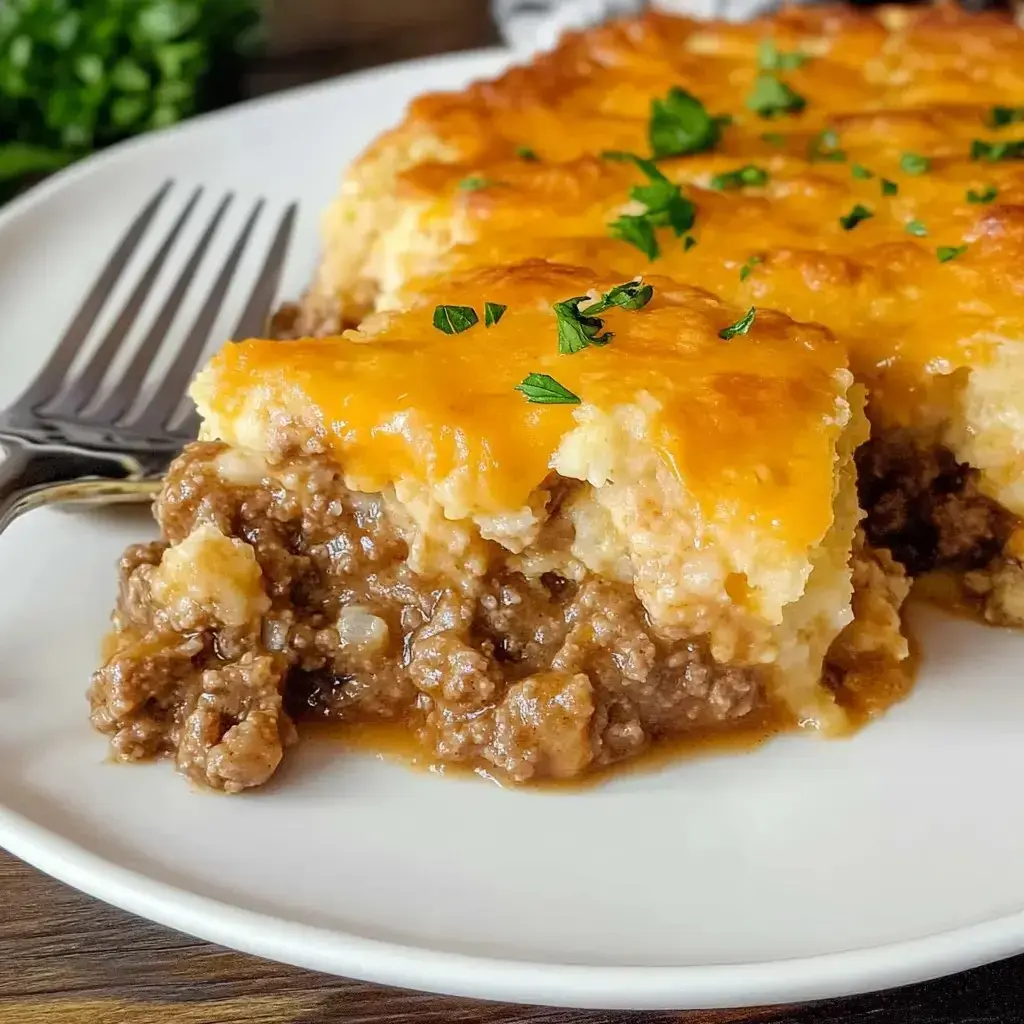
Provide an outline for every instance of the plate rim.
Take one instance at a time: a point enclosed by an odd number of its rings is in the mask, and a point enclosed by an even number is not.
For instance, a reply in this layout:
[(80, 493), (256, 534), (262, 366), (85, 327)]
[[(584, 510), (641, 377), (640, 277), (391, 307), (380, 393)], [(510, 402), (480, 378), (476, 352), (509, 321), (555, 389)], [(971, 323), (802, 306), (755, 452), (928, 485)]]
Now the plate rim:
[(353, 933), (289, 921), (186, 890), (107, 860), (0, 803), (0, 847), (70, 887), (140, 917), (222, 946), (293, 966), (379, 984), (446, 995), (512, 1003), (612, 1010), (686, 1010), (807, 1002), (893, 988), (976, 967), (1020, 952), (1024, 912), (906, 941), (827, 954), (750, 963), (678, 966), (626, 966), (550, 963), (470, 955), (369, 938)]
[[(1024, 951), (1024, 911), (908, 940), (812, 956), (733, 964), (646, 967), (557, 963), (478, 956), (368, 938), (355, 933), (302, 924), (198, 894), (117, 864), (0, 803), (0, 847), (63, 883), (125, 911), (210, 942), (283, 963), (365, 981), (440, 994), (540, 1005), (616, 1010), (674, 1010), (774, 1004), (845, 996), (908, 984), (967, 969)], [(66, 189), (141, 150), (258, 108), (273, 107), (356, 82), (414, 73), (418, 69), (445, 64), (470, 65), (490, 60), (496, 71), (515, 54), (496, 46), (389, 63), (248, 100), (118, 144), (63, 169), (9, 202), (0, 213), (0, 237), (16, 221)]]

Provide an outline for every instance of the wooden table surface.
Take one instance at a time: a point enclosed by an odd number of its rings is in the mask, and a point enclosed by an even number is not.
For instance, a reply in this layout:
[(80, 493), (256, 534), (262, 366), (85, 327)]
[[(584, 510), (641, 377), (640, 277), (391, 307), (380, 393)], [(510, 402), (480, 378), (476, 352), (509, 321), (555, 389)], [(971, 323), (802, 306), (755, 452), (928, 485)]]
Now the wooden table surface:
[[(387, 989), (277, 965), (193, 939), (103, 905), (47, 878), (0, 850), (0, 1024), (328, 1024), (499, 1024), (737, 1024), (743, 1022), (790, 1024), (998, 1024), (1024, 1022), (1024, 957), (942, 980), (892, 992), (800, 1007), (654, 1014), (552, 1010), (484, 1004)], [(256, 93), (359, 66), (493, 41), (484, 0), (440, 0), (430, 8), (409, 0), (270, 0), (270, 21), (291, 17), (293, 23), (281, 25), (280, 39), (329, 38), (333, 17), (338, 38), (356, 32), (354, 46), (324, 47), (309, 55), (283, 45), (254, 72), (252, 88)], [(424, 24), (424, 11), (438, 14), (437, 24)]]

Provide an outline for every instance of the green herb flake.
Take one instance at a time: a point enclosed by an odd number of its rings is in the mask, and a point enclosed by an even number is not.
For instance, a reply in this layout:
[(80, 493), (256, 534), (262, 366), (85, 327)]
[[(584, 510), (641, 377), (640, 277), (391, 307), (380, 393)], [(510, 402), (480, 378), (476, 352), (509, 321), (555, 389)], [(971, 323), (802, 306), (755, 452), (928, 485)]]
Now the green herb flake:
[(742, 282), (746, 281), (756, 266), (764, 262), (764, 257), (759, 255), (753, 255), (742, 265), (739, 271), (739, 280)]
[(908, 222), (905, 226), (905, 233), (918, 237), (926, 237), (928, 233), (927, 229), (923, 222), (915, 219)]
[(968, 246), (965, 244), (958, 246), (939, 246), (936, 250), (936, 255), (939, 262), (944, 263), (952, 260), (964, 254), (967, 250)]
[(439, 305), (434, 309), (433, 320), (433, 326), (444, 333), (450, 335), (458, 334), (469, 329), (478, 323), (478, 315), (472, 307), (452, 305)]
[(487, 178), (481, 175), (470, 175), (460, 181), (458, 186), (460, 190), (469, 192), (482, 190), (501, 183), (491, 179)]
[(630, 198), (643, 205), (645, 209), (642, 214), (624, 214), (609, 224), (611, 236), (626, 241), (640, 249), (651, 261), (658, 257), (660, 249), (655, 233), (656, 228), (669, 227), (678, 238), (684, 235), (693, 225), (696, 215), (696, 206), (683, 195), (680, 187), (669, 180), (652, 161), (627, 152), (609, 151), (602, 154), (605, 159), (634, 163), (648, 179), (648, 184), (635, 186), (630, 191)]
[(875, 213), (861, 204), (856, 204), (849, 213), (839, 218), (839, 222), (844, 230), (849, 231), (853, 229), (862, 222), (873, 217)]
[(485, 302), (485, 327), (491, 327), (497, 324), (501, 319), (507, 309), (507, 305), (493, 302)]
[(743, 317), (718, 332), (719, 338), (723, 340), (730, 340), (739, 335), (743, 335), (747, 333), (754, 322), (756, 314), (755, 308), (751, 307)]
[(781, 146), (786, 144), (786, 136), (781, 133), (767, 132), (760, 135), (761, 140), (772, 145)]
[(758, 50), (758, 66), (763, 71), (781, 71), (794, 70), (801, 67), (811, 59), (808, 55), (798, 51), (785, 52), (778, 49), (772, 39), (761, 39)]
[(695, 237), (691, 235), (686, 235), (683, 240), (683, 250), (686, 252), (693, 248), (698, 243)]
[(631, 152), (622, 150), (602, 150), (599, 155), (603, 159), (621, 163), (631, 163), (638, 167), (647, 177), (653, 180), (658, 179), (668, 180), (652, 159), (645, 158)]
[(653, 296), (653, 286), (644, 283), (640, 278), (614, 287), (604, 294), (592, 305), (585, 308), (582, 312), (582, 316), (593, 316), (610, 308), (615, 307), (635, 311), (647, 305)]
[(909, 175), (922, 175), (928, 172), (931, 167), (931, 159), (922, 155), (910, 152), (906, 152), (901, 155), (900, 167), (903, 172)]
[(588, 296), (577, 296), (552, 305), (556, 315), (558, 338), (558, 351), (563, 355), (575, 354), (590, 346), (602, 346), (611, 341), (613, 336), (611, 332), (600, 333), (604, 323), (597, 317), (581, 313), (578, 307), (580, 303), (590, 300)]
[(761, 117), (767, 119), (800, 113), (806, 105), (806, 99), (797, 93), (788, 85), (772, 73), (762, 72), (755, 81), (753, 90), (746, 100), (746, 106)]
[(711, 189), (720, 190), (738, 189), (749, 186), (753, 187), (765, 185), (769, 179), (769, 173), (764, 169), (753, 164), (748, 164), (736, 170), (715, 175), (710, 180)]
[(529, 373), (520, 384), (516, 385), (515, 390), (524, 395), (529, 402), (537, 404), (580, 404), (580, 398), (562, 385), (548, 374), (540, 373)]
[(680, 87), (674, 85), (664, 99), (652, 99), (649, 127), (649, 141), (654, 157), (659, 158), (699, 152), (712, 149), (719, 141), (722, 119), (711, 116), (699, 99)]
[(650, 261), (657, 259), (660, 254), (660, 247), (656, 237), (653, 225), (644, 215), (623, 215), (610, 223), (609, 230), (612, 237), (626, 242), (634, 246), (644, 253)]
[(846, 160), (846, 153), (839, 146), (839, 138), (834, 129), (825, 129), (813, 138), (808, 148), (808, 159), (812, 162), (841, 162)]
[(867, 180), (874, 177), (874, 172), (862, 165), (854, 163), (851, 167), (851, 175), (855, 178), (863, 180)]
[(898, 184), (890, 179), (882, 178), (880, 181), (881, 192), (883, 196), (893, 196), (898, 194), (899, 190)]
[(996, 162), (1010, 160), (1024, 159), (1024, 140), (1000, 142), (991, 142), (976, 139), (971, 142), (970, 158), (975, 161)]
[(966, 194), (966, 198), (969, 203), (976, 204), (988, 204), (995, 200), (998, 194), (998, 190), (993, 185), (988, 185), (980, 192), (973, 189), (969, 189)]
[(992, 106), (985, 123), (990, 127), (995, 128), (1004, 127), (1011, 124), (1024, 122), (1024, 107)]
[(531, 148), (526, 146), (518, 146), (515, 151), (515, 155), (519, 158), (526, 161), (538, 161), (539, 157), (535, 151)]

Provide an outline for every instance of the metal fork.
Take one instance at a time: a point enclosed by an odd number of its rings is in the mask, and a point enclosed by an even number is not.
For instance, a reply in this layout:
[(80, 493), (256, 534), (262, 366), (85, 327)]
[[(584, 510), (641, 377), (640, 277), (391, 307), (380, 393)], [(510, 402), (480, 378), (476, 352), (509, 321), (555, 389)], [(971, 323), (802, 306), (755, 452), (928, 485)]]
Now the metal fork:
[[(116, 379), (107, 379), (168, 256), (204, 191), (196, 188), (139, 278), (112, 325), (79, 372), (71, 373), (72, 365), (174, 183), (167, 181), (130, 224), (48, 361), (21, 395), (0, 414), (0, 445), (7, 453), (0, 465), (0, 533), (21, 513), (44, 504), (151, 500), (169, 463), (196, 434), (198, 420), (194, 411), (180, 412), (186, 392), (265, 203), (256, 201), (155, 395), (137, 411), (132, 410), (198, 268), (234, 197), (230, 192), (221, 200), (146, 334)], [(231, 338), (236, 340), (262, 332), (277, 290), (297, 214), (297, 205), (292, 202), (278, 219), (273, 239)]]

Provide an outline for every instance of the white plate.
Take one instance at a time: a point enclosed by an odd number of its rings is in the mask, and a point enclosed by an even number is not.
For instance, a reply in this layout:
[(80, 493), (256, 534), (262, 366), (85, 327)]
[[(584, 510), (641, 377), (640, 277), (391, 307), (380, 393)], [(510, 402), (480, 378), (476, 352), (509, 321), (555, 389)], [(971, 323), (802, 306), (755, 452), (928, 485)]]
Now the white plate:
[[(273, 786), (236, 799), (193, 792), (166, 764), (123, 768), (106, 761), (106, 741), (88, 728), (84, 692), (114, 593), (114, 563), (125, 543), (153, 532), (144, 514), (39, 512), (20, 520), (0, 541), (0, 843), (41, 869), (111, 903), (204, 938), (294, 964), (397, 985), (498, 999), (619, 1008), (699, 1007), (815, 998), (910, 982), (1024, 950), (1024, 688), (1021, 677), (1024, 638), (927, 613), (918, 615), (924, 661), (914, 696), (853, 740), (829, 743), (793, 736), (748, 755), (708, 757), (577, 793), (506, 792), (482, 782), (438, 778), (319, 745), (298, 750)], [(131, 214), (165, 177), (267, 197), (278, 207), (300, 196), (304, 215), (282, 292), (296, 295), (315, 263), (316, 213), (332, 195), (339, 169), (421, 89), (456, 86), (499, 69), (505, 58), (494, 51), (389, 68), (225, 112), (112, 151), (62, 174), (0, 214), (0, 404), (15, 395), (51, 346)]]

